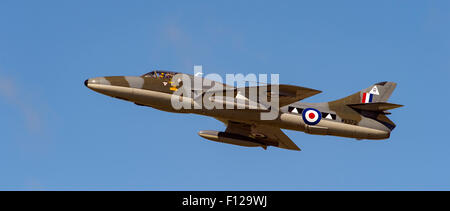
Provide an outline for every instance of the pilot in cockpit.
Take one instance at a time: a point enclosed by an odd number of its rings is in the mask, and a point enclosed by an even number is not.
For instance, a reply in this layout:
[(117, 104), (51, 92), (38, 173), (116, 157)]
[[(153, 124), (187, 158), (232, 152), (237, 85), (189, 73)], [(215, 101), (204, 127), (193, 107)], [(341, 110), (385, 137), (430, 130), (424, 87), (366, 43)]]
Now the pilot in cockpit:
[(157, 70), (150, 72), (143, 75), (143, 77), (149, 77), (158, 78), (171, 79), (174, 75), (178, 74), (177, 73), (169, 71), (155, 71)]

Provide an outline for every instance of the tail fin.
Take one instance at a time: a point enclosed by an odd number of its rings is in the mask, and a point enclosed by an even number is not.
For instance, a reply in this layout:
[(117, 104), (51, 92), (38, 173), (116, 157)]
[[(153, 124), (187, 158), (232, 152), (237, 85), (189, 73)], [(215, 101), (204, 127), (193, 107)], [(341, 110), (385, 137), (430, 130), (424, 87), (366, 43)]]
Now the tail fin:
[(344, 104), (349, 104), (368, 103), (383, 102), (387, 102), (387, 101), (393, 92), (396, 87), (397, 84), (394, 82), (381, 82), (373, 85), (354, 94), (341, 99), (337, 100)]
[[(395, 89), (397, 84), (393, 82), (381, 82), (373, 85), (356, 93), (338, 100), (329, 102), (330, 109), (332, 107), (336, 108), (340, 107), (343, 111), (350, 108), (357, 111), (360, 115), (369, 118), (371, 118), (381, 123), (386, 126), (389, 130), (393, 130), (395, 128), (395, 124), (385, 115), (391, 114), (386, 110), (397, 108), (403, 106), (401, 105), (387, 103), (387, 101)], [(347, 118), (351, 119), (352, 115)]]

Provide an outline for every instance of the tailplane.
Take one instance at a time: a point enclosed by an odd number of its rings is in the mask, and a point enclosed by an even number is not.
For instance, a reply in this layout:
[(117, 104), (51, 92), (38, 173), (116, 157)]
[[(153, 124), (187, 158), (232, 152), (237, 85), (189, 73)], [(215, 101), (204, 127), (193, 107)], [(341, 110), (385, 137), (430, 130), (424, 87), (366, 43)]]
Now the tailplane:
[(363, 103), (353, 104), (349, 104), (347, 105), (355, 109), (370, 111), (382, 112), (386, 112), (385, 111), (401, 107), (404, 105), (395, 104), (384, 102), (377, 102), (373, 103)]

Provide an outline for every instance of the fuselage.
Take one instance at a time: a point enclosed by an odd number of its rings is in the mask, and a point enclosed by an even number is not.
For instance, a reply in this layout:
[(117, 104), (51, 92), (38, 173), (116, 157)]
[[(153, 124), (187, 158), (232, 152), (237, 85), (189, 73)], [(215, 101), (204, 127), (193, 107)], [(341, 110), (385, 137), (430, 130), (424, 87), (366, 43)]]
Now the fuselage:
[[(376, 127), (365, 127), (360, 125), (356, 125), (347, 119), (341, 118), (338, 114), (329, 112), (332, 118), (323, 118), (315, 125), (307, 125), (299, 112), (291, 111), (293, 106), (297, 108), (306, 108), (311, 107), (321, 110), (326, 105), (322, 103), (313, 104), (303, 103), (297, 103), (280, 108), (278, 117), (273, 120), (261, 120), (261, 113), (266, 111), (247, 109), (209, 109), (203, 108), (197, 109), (193, 108), (189, 109), (174, 109), (171, 101), (173, 94), (178, 88), (172, 85), (171, 77), (147, 75), (140, 76), (122, 76), (102, 77), (92, 78), (85, 81), (85, 85), (89, 88), (102, 94), (124, 100), (132, 102), (138, 105), (151, 107), (157, 109), (169, 112), (198, 114), (231, 121), (252, 124), (261, 124), (318, 135), (328, 135), (346, 137), (360, 139), (387, 139), (390, 135), (390, 131), (385, 129), (382, 124)], [(377, 125), (376, 122), (368, 122), (372, 125)], [(194, 105), (195, 100), (191, 99)], [(372, 121), (369, 119), (363, 121)]]

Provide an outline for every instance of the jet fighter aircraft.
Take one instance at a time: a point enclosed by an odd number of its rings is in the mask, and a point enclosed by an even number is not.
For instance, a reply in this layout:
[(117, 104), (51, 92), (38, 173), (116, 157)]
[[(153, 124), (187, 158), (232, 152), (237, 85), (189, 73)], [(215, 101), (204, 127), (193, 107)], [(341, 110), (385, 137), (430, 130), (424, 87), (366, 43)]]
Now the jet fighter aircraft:
[[(197, 76), (168, 71), (156, 70), (140, 76), (120, 76), (89, 78), (84, 83), (88, 88), (105, 95), (132, 102), (140, 106), (146, 106), (168, 112), (191, 113), (213, 117), (227, 125), (225, 131), (217, 131), (203, 130), (198, 132), (199, 136), (212, 141), (248, 147), (261, 147), (265, 149), (269, 146), (301, 151), (300, 149), (281, 129), (294, 130), (316, 135), (327, 135), (360, 139), (380, 140), (389, 138), (391, 132), (396, 126), (387, 116), (389, 110), (403, 106), (386, 102), (397, 85), (393, 82), (381, 82), (341, 99), (323, 103), (304, 103), (299, 101), (322, 92), (320, 91), (298, 86), (280, 84), (278, 88), (279, 104), (277, 108), (268, 106), (263, 103), (257, 102), (254, 109), (245, 106), (238, 109), (236, 99), (243, 99), (250, 102), (248, 95), (252, 89), (259, 89), (263, 86), (245, 87), (236, 87), (201, 78), (208, 81), (209, 86), (204, 86), (189, 98), (190, 102), (194, 105), (196, 96), (204, 96), (208, 94), (222, 92), (231, 93), (232, 98), (222, 98), (214, 103), (221, 103), (234, 106), (233, 109), (207, 109), (203, 108), (197, 109), (175, 109), (171, 101), (173, 96), (182, 85), (182, 83), (175, 84), (173, 80), (175, 75), (184, 75), (194, 80)], [(275, 108), (276, 118), (272, 120), (261, 120), (261, 113), (271, 111)], [(224, 90), (218, 91), (211, 88), (218, 84), (222, 85)], [(268, 94), (271, 98), (271, 86), (264, 85)]]

